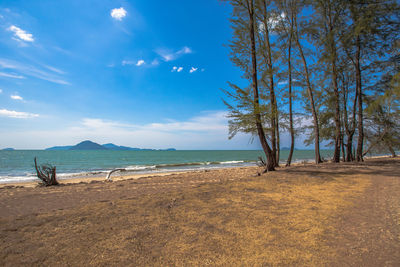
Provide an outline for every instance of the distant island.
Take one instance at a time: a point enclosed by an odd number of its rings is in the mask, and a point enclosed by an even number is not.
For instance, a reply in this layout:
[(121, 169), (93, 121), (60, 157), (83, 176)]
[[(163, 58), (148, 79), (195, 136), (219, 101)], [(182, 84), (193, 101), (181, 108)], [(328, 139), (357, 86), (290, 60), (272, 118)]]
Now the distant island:
[(173, 151), (177, 150), (175, 148), (161, 149), (149, 149), (133, 148), (124, 146), (120, 146), (110, 143), (105, 144), (101, 145), (97, 143), (88, 140), (81, 142), (76, 145), (72, 146), (56, 146), (44, 149), (47, 150), (59, 151), (74, 150), (103, 150), (124, 151)]

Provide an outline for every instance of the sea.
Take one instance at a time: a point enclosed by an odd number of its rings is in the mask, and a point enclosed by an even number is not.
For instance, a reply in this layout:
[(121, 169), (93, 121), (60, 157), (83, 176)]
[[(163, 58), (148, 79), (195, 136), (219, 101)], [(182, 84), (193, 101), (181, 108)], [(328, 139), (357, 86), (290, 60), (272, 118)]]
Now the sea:
[[(256, 166), (259, 157), (265, 156), (261, 150), (204, 150), (150, 151), (119, 151), (103, 150), (81, 151), (80, 150), (68, 151), (26, 150), (16, 150), (12, 151), (0, 151), (0, 183), (6, 183), (27, 182), (37, 180), (34, 164), (35, 156), (39, 165), (44, 164), (50, 164), (56, 167), (58, 180), (67, 179), (78, 177), (88, 177), (105, 176), (111, 170), (117, 168), (123, 168), (127, 170), (124, 174), (141, 174), (163, 172), (173, 172), (237, 167), (252, 166)], [(314, 162), (314, 150), (295, 150), (293, 155), (292, 162)], [(333, 150), (321, 150), (321, 156), (325, 159), (331, 158), (333, 154)], [(282, 150), (280, 156), (280, 163), (285, 163), (289, 153), (287, 150)]]

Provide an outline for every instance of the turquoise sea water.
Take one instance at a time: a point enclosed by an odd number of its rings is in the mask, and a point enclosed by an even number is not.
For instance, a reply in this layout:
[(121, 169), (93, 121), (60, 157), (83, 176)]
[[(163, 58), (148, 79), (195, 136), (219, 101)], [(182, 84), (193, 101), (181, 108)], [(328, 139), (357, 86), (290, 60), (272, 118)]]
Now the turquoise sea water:
[[(232, 150), (176, 151), (55, 151), (33, 150), (17, 150), (15, 151), (0, 151), (0, 183), (4, 183), (35, 180), (34, 157), (37, 157), (39, 164), (49, 163), (57, 167), (57, 175), (59, 179), (68, 178), (72, 176), (105, 175), (105, 172), (115, 168), (128, 168), (129, 172), (136, 173), (162, 172), (231, 167), (244, 166), (254, 166), (259, 156), (263, 156), (263, 152), (254, 150)], [(292, 162), (307, 160), (312, 161), (314, 157), (314, 150), (295, 150)], [(323, 158), (327, 159), (333, 156), (333, 150), (323, 150), (321, 153)], [(287, 158), (289, 151), (281, 151), (281, 161), (285, 162)]]

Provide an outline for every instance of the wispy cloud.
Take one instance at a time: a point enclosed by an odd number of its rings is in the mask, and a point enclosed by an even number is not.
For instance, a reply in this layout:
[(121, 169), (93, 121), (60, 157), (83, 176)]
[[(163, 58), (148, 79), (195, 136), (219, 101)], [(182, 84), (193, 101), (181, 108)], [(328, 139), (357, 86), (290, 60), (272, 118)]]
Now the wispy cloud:
[(131, 65), (141, 66), (145, 64), (145, 61), (141, 59), (135, 62), (135, 61), (128, 60), (124, 60), (121, 62), (122, 66)]
[(20, 28), (14, 25), (13, 25), (9, 27), (8, 30), (14, 33), (14, 38), (19, 38), (16, 40), (21, 40), (27, 42), (34, 42), (34, 39), (32, 34), (28, 33)]
[(118, 8), (116, 8), (112, 9), (110, 13), (111, 17), (117, 20), (122, 21), (123, 18), (127, 15), (127, 11), (122, 7)]
[(54, 67), (48, 65), (44, 65), (44, 67), (51, 71), (55, 72), (59, 74), (66, 74), (66, 72), (64, 72), (64, 71)]
[(158, 66), (160, 64), (158, 60), (159, 59), (154, 59), (151, 64), (153, 66)]
[(177, 51), (173, 51), (168, 49), (160, 49), (156, 50), (156, 53), (166, 62), (175, 60), (181, 56), (183, 55), (192, 53), (192, 50), (188, 47), (186, 46), (181, 49)]
[(136, 64), (136, 66), (141, 66), (145, 64), (145, 61), (143, 60), (138, 60)]
[(24, 101), (23, 100), (23, 98), (21, 96), (17, 95), (11, 95), (10, 98), (14, 100)]
[(183, 67), (179, 67), (177, 70), (177, 72), (179, 72), (183, 71)]
[(1, 90), (0, 88), (0, 94), (4, 93), (3, 92), (2, 88)]
[(0, 109), (0, 116), (5, 117), (14, 118), (23, 119), (27, 119), (39, 117), (39, 114), (29, 113), (25, 112), (21, 112), (4, 109)]
[(197, 71), (198, 69), (199, 68), (191, 67), (190, 71), (188, 72), (192, 73)]
[[(62, 71), (49, 66), (45, 67), (52, 71), (49, 72), (25, 63), (23, 64), (12, 60), (4, 59), (0, 59), (0, 68), (5, 69), (11, 69), (19, 72), (27, 76), (31, 76), (37, 78), (51, 82), (64, 85), (69, 85), (70, 83), (59, 77), (57, 74), (60, 74)], [(24, 76), (11, 74), (12, 76), (9, 74), (1, 72), (0, 76), (21, 79), (25, 78)]]
[(127, 60), (123, 60), (121, 64), (124, 66), (127, 65), (133, 65), (136, 63), (133, 61)]
[(19, 75), (15, 74), (11, 74), (2, 72), (0, 72), (0, 76), (3, 77), (18, 79), (23, 79), (26, 77)]

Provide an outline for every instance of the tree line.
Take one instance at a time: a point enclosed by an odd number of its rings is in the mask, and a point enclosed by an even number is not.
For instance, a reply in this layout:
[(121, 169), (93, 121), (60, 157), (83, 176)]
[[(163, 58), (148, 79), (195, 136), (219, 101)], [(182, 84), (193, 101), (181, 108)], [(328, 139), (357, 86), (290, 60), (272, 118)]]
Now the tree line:
[(226, 0), (232, 7), (232, 15), (230, 20), (233, 33), (229, 46), (231, 62), (243, 72), (242, 78), (248, 83), (243, 87), (229, 82), (229, 89), (224, 90), (226, 97), (224, 101), (229, 110), (229, 124), (230, 138), (241, 132), (249, 133), (258, 138), (266, 156), (266, 171), (272, 171), (279, 165), (281, 132), (286, 131), (290, 133), (291, 143), (286, 166), (291, 164), (296, 138), (300, 134), (306, 136), (306, 145), (314, 144), (315, 156), (315, 163), (321, 163), (320, 145), (323, 141), (334, 148), (333, 162), (363, 161), (363, 157), (371, 150), (389, 151), (393, 156), (400, 147), (400, 15), (399, 4), (394, 0), (269, 0)]

